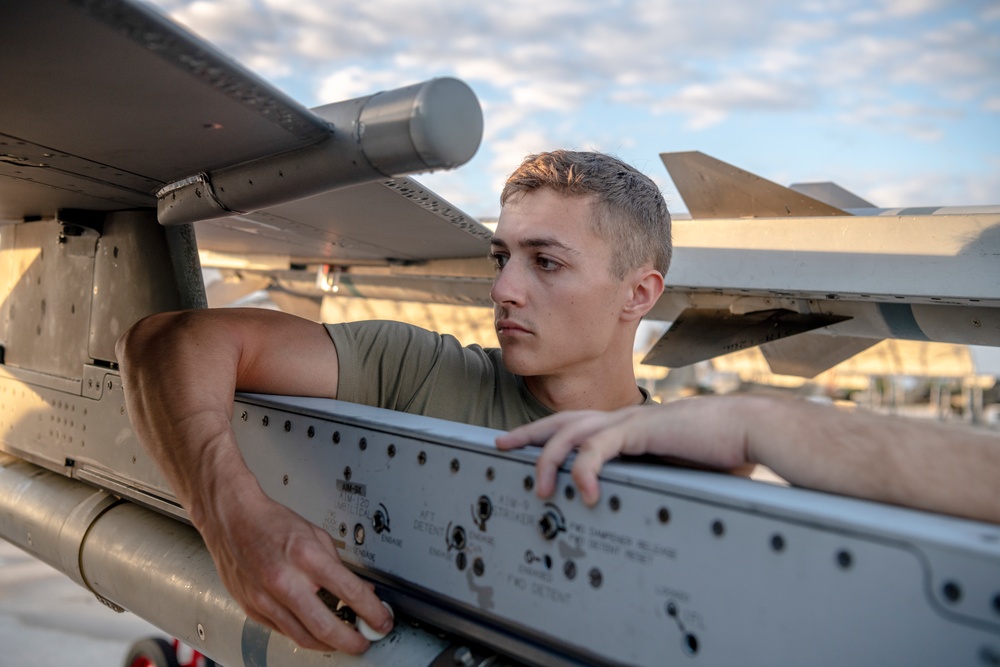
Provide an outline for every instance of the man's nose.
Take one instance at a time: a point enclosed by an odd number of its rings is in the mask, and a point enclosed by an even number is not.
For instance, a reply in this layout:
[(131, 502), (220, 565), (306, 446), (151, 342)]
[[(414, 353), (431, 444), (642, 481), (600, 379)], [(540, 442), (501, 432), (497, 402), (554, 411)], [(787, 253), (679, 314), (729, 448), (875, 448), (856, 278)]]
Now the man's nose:
[(506, 265), (495, 275), (490, 294), (494, 303), (500, 305), (506, 304), (519, 305), (523, 303), (524, 299), (523, 281), (513, 262), (509, 260)]

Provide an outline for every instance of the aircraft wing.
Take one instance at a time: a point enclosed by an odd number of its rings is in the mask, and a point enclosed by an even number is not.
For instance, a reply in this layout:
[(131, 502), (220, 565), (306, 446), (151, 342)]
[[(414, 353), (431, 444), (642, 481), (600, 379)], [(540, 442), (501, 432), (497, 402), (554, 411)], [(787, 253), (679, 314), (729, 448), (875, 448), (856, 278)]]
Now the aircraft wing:
[[(455, 423), (314, 399), (240, 395), (232, 420), (242, 452), (266, 492), (329, 531), (345, 563), (374, 582), (399, 615), (397, 631), (362, 657), (308, 652), (246, 617), (222, 585), (203, 543), (130, 426), (113, 345), (124, 329), (145, 314), (206, 305), (199, 254), (208, 264), (242, 272), (253, 288), (277, 283), (292, 304), (345, 293), (488, 304), (490, 270), (482, 258), (489, 232), (405, 175), (463, 163), (478, 146), (482, 117), (465, 84), (444, 78), (308, 111), (145, 5), (123, 0), (0, 0), (6, 28), (0, 57), (0, 296), (0, 535), (57, 568), (113, 608), (133, 611), (225, 665), (664, 665), (917, 663), (980, 664), (999, 650), (996, 605), (1000, 536), (994, 526), (702, 472), (618, 464), (601, 473), (607, 500), (593, 509), (580, 502), (565, 469), (557, 496), (542, 502), (533, 491), (536, 452), (498, 452), (491, 431)], [(756, 339), (782, 331), (885, 326), (884, 312), (895, 313), (900, 334), (908, 312), (924, 334), (932, 330), (918, 307), (956, 308), (965, 323), (938, 318), (941, 331), (978, 327), (995, 333), (995, 260), (997, 214), (971, 214), (930, 242), (934, 228), (905, 212), (885, 218), (876, 259), (856, 219), (836, 212), (809, 230), (813, 217), (747, 224), (741, 219), (679, 221), (673, 283), (656, 316), (690, 323), (754, 322)], [(911, 258), (890, 262), (897, 243)], [(921, 282), (918, 267), (938, 276)]]
[(715, 219), (757, 217), (800, 217), (844, 215), (844, 211), (812, 197), (792, 190), (700, 152), (661, 153), (661, 158), (685, 202), (692, 217), (698, 219)]
[(649, 364), (678, 367), (759, 345), (773, 372), (812, 377), (886, 338), (999, 346), (1000, 337), (1000, 207), (879, 209), (835, 184), (798, 184), (791, 190), (699, 152), (662, 153), (661, 157), (692, 214), (692, 220), (674, 220), (675, 251), (665, 293), (648, 317), (673, 323), (643, 360)]
[[(674, 255), (664, 294), (646, 319), (670, 322), (671, 326), (646, 354), (645, 363), (676, 368), (758, 345), (774, 373), (812, 377), (886, 339), (1000, 346), (1000, 272), (995, 261), (1000, 252), (1000, 207), (880, 209), (833, 183), (799, 184), (789, 189), (699, 152), (685, 152), (661, 156), (693, 216), (673, 221)], [(221, 291), (209, 286), (210, 303), (218, 293), (232, 299), (234, 286), (242, 281), (247, 292), (261, 287), (253, 273), (267, 273), (272, 292), (289, 291), (315, 301), (308, 313), (338, 312), (334, 305), (344, 296), (489, 307), (490, 268), (485, 262), (428, 262), (418, 266), (346, 267), (334, 269), (338, 289), (317, 278), (317, 266), (288, 272), (288, 257), (274, 257), (272, 266), (252, 265), (245, 255), (203, 253), (203, 263), (230, 271)]]
[(404, 174), (456, 166), (472, 157), (482, 136), (482, 113), (470, 89), (454, 79), (442, 79), (309, 110), (145, 4), (126, 2), (83, 3), (66, 0), (3, 3), (5, 25), (15, 26), (0, 43), (0, 87), (0, 224), (49, 219), (87, 223), (70, 212), (156, 207), (161, 224), (196, 223), (200, 247), (240, 253), (283, 253), (294, 258), (347, 262), (483, 256), (490, 231)]

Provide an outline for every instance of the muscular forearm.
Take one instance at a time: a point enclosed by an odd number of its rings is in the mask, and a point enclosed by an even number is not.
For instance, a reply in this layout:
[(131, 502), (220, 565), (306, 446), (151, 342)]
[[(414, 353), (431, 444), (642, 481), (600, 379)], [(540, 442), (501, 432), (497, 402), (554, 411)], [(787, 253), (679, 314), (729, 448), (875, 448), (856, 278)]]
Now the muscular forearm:
[(368, 642), (331, 613), (316, 594), (322, 588), (344, 601), (372, 627), (388, 633), (392, 619), (371, 589), (342, 566), (331, 535), (266, 496), (242, 458), (231, 427), (234, 394), (236, 390), (336, 397), (338, 362), (334, 346), (322, 325), (272, 311), (223, 309), (156, 315), (135, 325), (122, 337), (117, 348), (130, 417), (138, 437), (154, 457), (206, 543), (226, 587), (251, 618), (288, 635), (303, 647), (321, 650), (341, 649), (356, 654), (366, 649)]
[(120, 340), (117, 348), (129, 412), (137, 436), (156, 461), (196, 525), (212, 511), (205, 505), (211, 503), (210, 492), (226, 486), (229, 480), (246, 480), (247, 470), (236, 450), (230, 423), (240, 353), (239, 338), (231, 335), (224, 321), (188, 313), (154, 315), (132, 327)]
[(762, 464), (797, 486), (1000, 523), (1000, 503), (994, 490), (1000, 478), (1000, 437), (989, 433), (928, 422), (882, 416), (859, 409), (848, 411), (800, 400), (733, 395), (680, 400), (657, 407), (634, 407), (611, 412), (574, 412), (557, 414), (518, 428), (496, 439), (501, 450), (532, 444), (546, 444), (537, 462), (537, 491), (543, 498), (553, 493), (557, 469), (573, 449), (578, 452), (571, 471), (586, 504), (596, 504), (599, 494), (597, 475), (604, 463), (617, 455), (654, 454), (670, 462), (687, 461), (729, 471), (741, 471), (749, 464)]
[(804, 402), (769, 399), (748, 399), (739, 409), (747, 426), (749, 459), (766, 465), (793, 484), (848, 495), (988, 521), (1000, 522), (1000, 502), (994, 492), (1000, 477), (1000, 438), (992, 434), (927, 421), (877, 415), (861, 409), (843, 410)]
[(258, 309), (212, 309), (160, 314), (144, 319), (129, 329), (116, 346), (130, 415), (136, 433), (158, 464), (195, 522), (211, 510), (204, 506), (215, 494), (225, 503), (226, 494), (260, 492), (239, 454), (230, 424), (235, 391), (335, 397), (338, 373), (337, 352), (324, 328), (320, 324), (281, 313)]

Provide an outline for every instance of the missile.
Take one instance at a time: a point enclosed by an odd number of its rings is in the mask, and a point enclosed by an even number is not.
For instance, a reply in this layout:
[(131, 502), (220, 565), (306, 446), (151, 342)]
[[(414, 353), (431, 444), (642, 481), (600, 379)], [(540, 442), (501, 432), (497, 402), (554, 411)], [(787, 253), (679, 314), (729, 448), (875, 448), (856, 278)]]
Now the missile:
[(310, 111), (328, 123), (328, 132), (318, 141), (300, 148), (189, 176), (163, 186), (157, 193), (158, 220), (165, 225), (191, 223), (255, 211), (340, 188), (411, 173), (453, 168), (467, 162), (476, 153), (482, 136), (483, 122), (482, 112), (475, 94), (463, 81), (445, 77), (364, 97), (318, 107)]
[(91, 592), (103, 603), (118, 612), (131, 611), (226, 667), (281, 665), (288, 667), (378, 665), (432, 665), (441, 655), (470, 650), (467, 646), (452, 647), (447, 639), (407, 623), (398, 621), (389, 641), (376, 641), (362, 657), (300, 649), (288, 638), (250, 620), (224, 587), (200, 535), (190, 525), (14, 457), (0, 453), (0, 536), (60, 571)]

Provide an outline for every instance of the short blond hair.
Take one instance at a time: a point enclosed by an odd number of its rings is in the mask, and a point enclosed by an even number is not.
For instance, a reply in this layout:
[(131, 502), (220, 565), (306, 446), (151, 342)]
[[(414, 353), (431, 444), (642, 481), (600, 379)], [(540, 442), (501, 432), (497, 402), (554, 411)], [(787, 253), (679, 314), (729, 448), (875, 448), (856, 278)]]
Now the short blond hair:
[(612, 271), (620, 280), (630, 270), (650, 264), (663, 275), (668, 271), (672, 253), (671, 219), (661, 192), (652, 180), (618, 158), (598, 152), (583, 152), (556, 150), (528, 156), (508, 179), (501, 194), (501, 206), (516, 195), (547, 187), (565, 196), (592, 196), (597, 207), (595, 214), (595, 232), (614, 246)]

